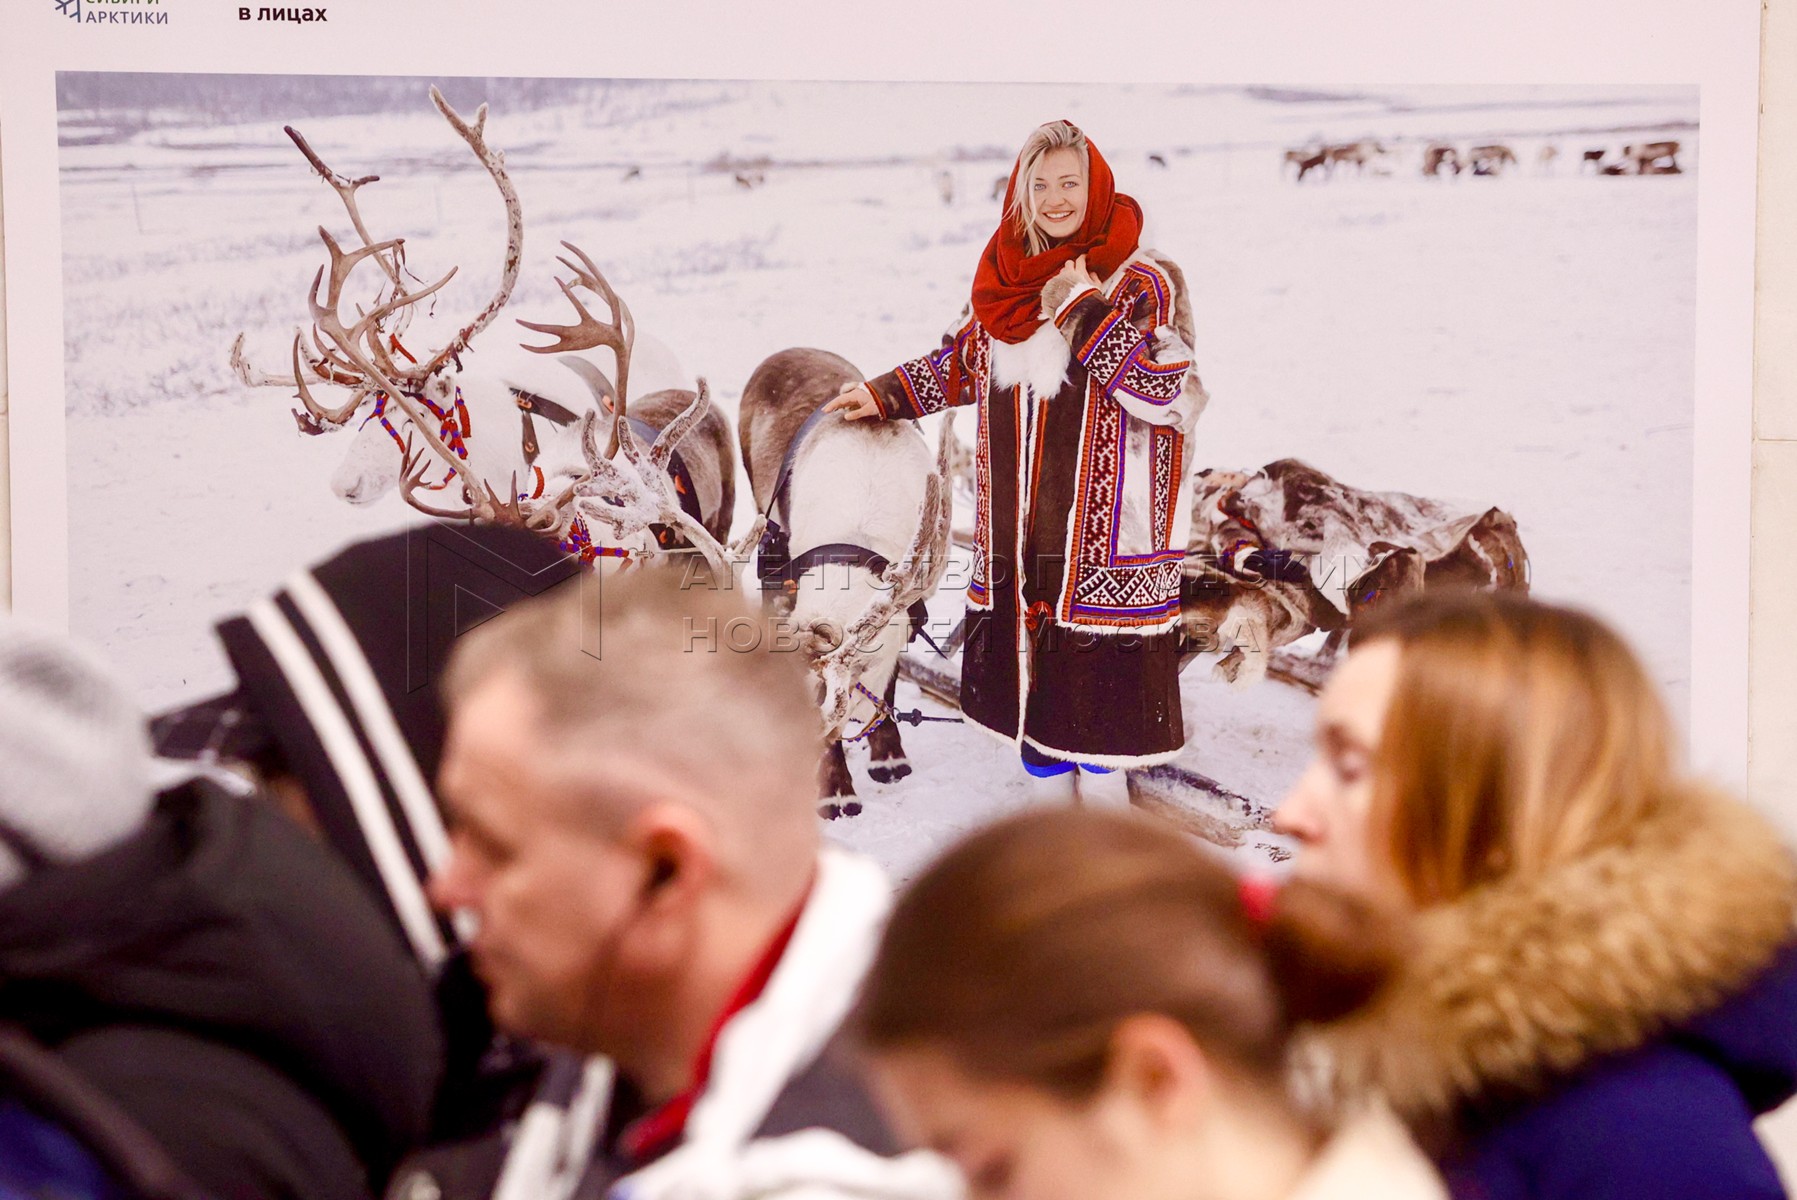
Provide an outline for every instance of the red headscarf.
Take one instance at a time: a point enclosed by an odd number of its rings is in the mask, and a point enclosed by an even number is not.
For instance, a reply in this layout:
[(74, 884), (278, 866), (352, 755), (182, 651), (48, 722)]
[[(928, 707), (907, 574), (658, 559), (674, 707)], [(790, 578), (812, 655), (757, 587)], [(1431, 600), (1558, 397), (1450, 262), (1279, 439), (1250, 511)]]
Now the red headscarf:
[(1070, 239), (1032, 256), (1010, 213), (1019, 183), (1021, 159), (1014, 165), (1005, 194), (1001, 224), (985, 248), (976, 273), (972, 293), (973, 310), (984, 328), (996, 339), (1010, 344), (1025, 341), (1042, 325), (1040, 292), (1062, 267), (1084, 254), (1090, 271), (1100, 279), (1109, 277), (1136, 251), (1142, 228), (1142, 210), (1134, 198), (1116, 192), (1111, 170), (1096, 145), (1088, 140), (1087, 208), (1081, 227)]

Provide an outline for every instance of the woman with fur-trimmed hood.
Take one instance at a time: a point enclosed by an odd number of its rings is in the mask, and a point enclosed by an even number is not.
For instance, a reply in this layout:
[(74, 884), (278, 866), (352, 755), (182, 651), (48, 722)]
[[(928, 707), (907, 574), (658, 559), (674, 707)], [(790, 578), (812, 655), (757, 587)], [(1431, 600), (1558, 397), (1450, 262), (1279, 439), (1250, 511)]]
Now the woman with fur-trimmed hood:
[(1671, 722), (1638, 661), (1615, 634), (1588, 615), (1490, 594), (1431, 600), (1393, 612), (1364, 632), (1318, 703), (1318, 755), (1278, 813), (1275, 826), (1300, 840), (1299, 875), (1341, 884), (1415, 913), (1416, 942), (1395, 980), (1372, 1009), (1327, 1031), (1320, 1040), (1341, 1087), (1381, 1095), (1433, 1149), (1456, 1196), (1494, 1200), (1784, 1197), (1785, 1191), (1751, 1124), (1797, 1090), (1797, 953), (1792, 949), (1797, 870), (1776, 829), (1748, 806), (1692, 782), (1675, 769)]
[[(1012, 172), (1001, 220), (978, 265), (969, 307), (937, 350), (851, 389), (825, 407), (848, 418), (915, 419), (958, 405), (976, 405), (976, 538), (962, 670), (962, 709), (969, 720), (1017, 746), (1031, 774), (1073, 776), (1077, 765), (1093, 775), (1172, 759), (1184, 743), (1178, 681), (1179, 580), (1190, 520), (1189, 434), (1207, 399), (1191, 366), (1192, 317), (1183, 274), (1168, 258), (1141, 245), (1142, 210), (1131, 197), (1117, 193), (1108, 163), (1082, 131), (1057, 120), (1032, 132)], [(1115, 791), (1120, 772), (1100, 787)]]

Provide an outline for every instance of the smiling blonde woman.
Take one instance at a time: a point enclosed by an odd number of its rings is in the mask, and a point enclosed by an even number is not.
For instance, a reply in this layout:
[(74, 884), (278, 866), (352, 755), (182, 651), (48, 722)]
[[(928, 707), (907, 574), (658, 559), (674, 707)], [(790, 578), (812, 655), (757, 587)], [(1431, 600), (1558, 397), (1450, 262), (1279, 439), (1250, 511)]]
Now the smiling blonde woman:
[(962, 709), (970, 722), (1014, 746), (1032, 775), (1073, 781), (1082, 770), (1088, 801), (1127, 802), (1120, 769), (1167, 761), (1185, 741), (1178, 683), (1179, 579), (1190, 522), (1190, 434), (1207, 398), (1192, 367), (1192, 313), (1183, 275), (1171, 259), (1143, 246), (1141, 206), (1117, 190), (1109, 164), (1085, 133), (1060, 120), (1032, 132), (1012, 171), (998, 225), (978, 264), (969, 305), (936, 350), (845, 392), (826, 406), (850, 419), (916, 419), (963, 404), (976, 407), (976, 536), (962, 667)]

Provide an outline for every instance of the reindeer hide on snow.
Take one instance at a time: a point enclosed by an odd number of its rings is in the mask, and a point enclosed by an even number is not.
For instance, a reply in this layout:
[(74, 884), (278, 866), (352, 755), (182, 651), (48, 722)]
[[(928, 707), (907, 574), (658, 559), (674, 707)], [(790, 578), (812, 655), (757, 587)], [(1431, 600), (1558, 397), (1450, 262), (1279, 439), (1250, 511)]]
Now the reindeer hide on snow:
[(1280, 459), (1252, 473), (1204, 471), (1196, 479), (1190, 549), (1195, 558), (1222, 565), (1225, 570), (1244, 549), (1284, 551), (1303, 563), (1315, 591), (1346, 620), (1375, 599), (1447, 584), (1527, 590), (1528, 562), (1513, 517), (1498, 508), (1469, 511), (1432, 499), (1395, 492), (1374, 492), (1351, 487), (1296, 459)]

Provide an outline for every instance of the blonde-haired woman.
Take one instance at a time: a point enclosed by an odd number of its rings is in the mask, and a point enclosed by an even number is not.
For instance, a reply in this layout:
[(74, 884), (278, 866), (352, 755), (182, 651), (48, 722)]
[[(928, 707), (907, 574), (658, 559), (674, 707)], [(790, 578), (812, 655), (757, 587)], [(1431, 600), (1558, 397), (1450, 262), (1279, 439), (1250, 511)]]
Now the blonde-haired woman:
[(1617, 636), (1592, 616), (1521, 599), (1486, 595), (1421, 601), (1366, 629), (1318, 702), (1316, 757), (1275, 820), (1300, 842), (1298, 876), (1343, 886), (1416, 912), (1419, 942), (1378, 1004), (1328, 1037), (1344, 1086), (1377, 1090), (1432, 1147), (1458, 1197), (1564, 1200), (1783, 1197), (1777, 1174), (1753, 1132), (1753, 1117), (1785, 1101), (1797, 1083), (1797, 955), (1791, 950), (1796, 892), (1792, 857), (1768, 822), (1741, 803), (1696, 784), (1676, 768), (1672, 724), (1639, 662)]
[(1388, 971), (1392, 946), (1362, 907), (1330, 890), (1299, 883), (1274, 896), (1244, 888), (1211, 854), (1164, 825), (1134, 815), (1047, 809), (988, 828), (953, 850), (916, 882), (897, 905), (868, 980), (855, 1024), (879, 1094), (906, 1140), (944, 1152), (960, 1166), (976, 1200), (1444, 1200), (1439, 1179), (1394, 1117), (1371, 1109), (1340, 1122), (1299, 1105), (1287, 1087), (1287, 1057), (1299, 1022), (1338, 1016), (1364, 1002)]
[(1186, 440), (1206, 398), (1191, 367), (1192, 324), (1184, 276), (1168, 258), (1142, 246), (1142, 209), (1131, 197), (1117, 193), (1109, 165), (1089, 137), (1068, 122), (1055, 120), (1033, 131), (1014, 165), (1000, 220), (978, 264), (969, 307), (937, 350), (851, 389), (825, 406), (849, 419), (914, 419), (958, 405), (976, 405), (976, 538), (962, 666), (962, 709), (969, 720), (1015, 746), (1032, 775), (1073, 780), (1084, 770), (1088, 799), (1124, 800), (1121, 769), (1172, 759), (1185, 740), (1178, 687), (1179, 579), (1189, 528), (1191, 466)]

